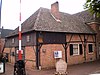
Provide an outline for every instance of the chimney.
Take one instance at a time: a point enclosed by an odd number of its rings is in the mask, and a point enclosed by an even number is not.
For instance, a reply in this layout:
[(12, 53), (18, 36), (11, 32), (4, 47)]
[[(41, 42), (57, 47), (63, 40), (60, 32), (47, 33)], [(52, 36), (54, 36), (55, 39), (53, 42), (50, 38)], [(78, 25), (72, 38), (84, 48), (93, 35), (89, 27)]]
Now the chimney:
[(59, 5), (58, 1), (52, 4), (51, 5), (51, 14), (56, 21), (60, 21), (60, 16), (59, 9)]

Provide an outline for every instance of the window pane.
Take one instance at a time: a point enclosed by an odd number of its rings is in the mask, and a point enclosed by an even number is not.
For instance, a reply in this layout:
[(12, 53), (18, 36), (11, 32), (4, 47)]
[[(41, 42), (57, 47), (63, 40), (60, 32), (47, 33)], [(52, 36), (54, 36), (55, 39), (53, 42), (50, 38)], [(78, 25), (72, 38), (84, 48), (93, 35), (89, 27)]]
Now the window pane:
[(93, 52), (93, 44), (88, 44), (89, 52), (89, 53)]
[(73, 44), (73, 48), (76, 49), (78, 49), (78, 44)]
[(30, 37), (28, 35), (27, 37), (27, 42), (31, 41), (30, 40)]
[(78, 49), (74, 49), (73, 52), (73, 54), (76, 54), (74, 55), (78, 54)]
[(78, 55), (78, 44), (73, 44), (73, 55)]

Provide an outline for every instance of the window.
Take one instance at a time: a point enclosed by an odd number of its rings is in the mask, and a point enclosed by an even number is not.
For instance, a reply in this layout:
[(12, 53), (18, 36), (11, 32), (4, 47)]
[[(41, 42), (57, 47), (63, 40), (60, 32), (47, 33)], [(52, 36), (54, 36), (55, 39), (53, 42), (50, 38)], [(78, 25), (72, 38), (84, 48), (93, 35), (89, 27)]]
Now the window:
[(15, 41), (14, 37), (12, 40), (12, 43), (16, 42)]
[(70, 44), (70, 55), (80, 55), (78, 54), (82, 55), (83, 53), (82, 44)]
[(79, 55), (78, 46), (78, 44), (73, 44), (73, 55)]
[(30, 36), (28, 34), (27, 38), (27, 42), (31, 41), (30, 40)]
[(88, 44), (88, 48), (90, 54), (91, 53), (93, 52), (93, 44)]

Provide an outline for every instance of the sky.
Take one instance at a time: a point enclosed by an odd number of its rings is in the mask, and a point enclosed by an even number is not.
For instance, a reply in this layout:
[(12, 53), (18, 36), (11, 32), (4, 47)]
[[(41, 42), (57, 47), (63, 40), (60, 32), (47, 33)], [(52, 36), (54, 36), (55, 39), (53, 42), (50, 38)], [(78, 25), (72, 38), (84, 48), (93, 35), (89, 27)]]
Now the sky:
[[(21, 0), (21, 10), (22, 18), (21, 23), (23, 22), (37, 10), (41, 7), (47, 8), (49, 9), (51, 8), (51, 4), (57, 1), (59, 2), (59, 11), (71, 14), (74, 14), (79, 12), (84, 11), (84, 7), (83, 6), (86, 0)], [(2, 0), (2, 4), (1, 17), (1, 27), (3, 26), (4, 29), (14, 29), (18, 27), (19, 25), (19, 19), (20, 5), (20, 0)]]

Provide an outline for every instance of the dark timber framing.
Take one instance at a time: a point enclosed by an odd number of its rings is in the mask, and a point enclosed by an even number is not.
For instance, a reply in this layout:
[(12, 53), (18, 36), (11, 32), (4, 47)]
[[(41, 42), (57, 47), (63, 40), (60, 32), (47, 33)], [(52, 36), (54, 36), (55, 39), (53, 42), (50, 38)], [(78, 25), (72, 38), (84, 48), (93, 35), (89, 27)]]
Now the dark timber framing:
[(67, 43), (63, 44), (62, 44), (64, 48), (65, 52), (65, 60), (67, 64)]
[[(40, 56), (40, 50), (42, 46), (42, 45), (47, 44), (61, 44), (63, 47), (65, 51), (65, 61), (68, 62), (67, 59), (67, 50), (70, 45), (70, 43), (81, 43), (82, 41), (82, 45), (84, 49), (84, 54), (83, 54), (86, 61), (86, 47), (87, 43), (95, 43), (93, 44), (98, 45), (98, 42), (95, 42), (98, 40), (98, 36), (96, 36), (97, 31), (93, 31), (95, 30), (89, 27), (91, 26), (87, 26), (88, 24), (87, 22), (92, 22), (92, 15), (89, 15), (89, 12), (86, 11), (84, 12), (71, 15), (66, 13), (60, 12), (57, 10), (57, 14), (58, 13), (60, 14), (57, 16), (61, 16), (58, 18), (62, 21), (60, 22), (59, 22), (55, 20), (54, 21), (54, 16), (56, 19), (56, 17), (51, 11), (50, 13), (50, 9), (43, 8), (39, 8), (38, 10), (22, 23), (22, 46), (26, 46), (24, 47), (30, 46), (34, 46), (36, 51), (34, 51), (36, 55), (36, 67), (38, 70), (40, 65), (41, 67), (40, 59), (41, 61)], [(16, 28), (12, 33), (7, 36), (6, 35), (7, 42), (6, 40), (5, 47), (8, 48), (12, 48), (18, 46), (18, 28)], [(89, 36), (92, 36), (92, 39), (94, 39), (94, 41), (89, 41)], [(78, 40), (71, 40), (74, 38), (74, 34), (77, 38), (78, 35)], [(30, 41), (27, 41), (27, 36), (28, 36)], [(16, 42), (12, 43), (12, 39), (16, 40), (14, 41)], [(57, 3), (58, 6), (58, 3), (57, 1), (56, 3), (53, 4), (55, 4)], [(57, 7), (57, 8), (58, 9), (60, 7)], [(91, 17), (91, 21), (90, 20)], [(68, 35), (69, 35), (70, 35), (69, 37)], [(67, 35), (68, 37), (67, 39)], [(94, 37), (95, 35), (95, 39)], [(76, 37), (75, 39), (77, 39)]]
[[(46, 37), (45, 36), (43, 37), (43, 34), (44, 32), (39, 32), (40, 31), (36, 32), (36, 66), (38, 70), (40, 65), (41, 66), (41, 64), (40, 64), (40, 50), (43, 44), (62, 44), (65, 51), (65, 60), (67, 62), (67, 51), (66, 50), (67, 50), (66, 36), (65, 33), (63, 33), (64, 36), (61, 38), (60, 39), (64, 38), (65, 40), (62, 42), (59, 41), (59, 38), (54, 38), (56, 36), (56, 33), (49, 32), (49, 33), (48, 32), (47, 33), (45, 32), (45, 34), (44, 35), (48, 35), (50, 33), (50, 35), (52, 35), (52, 37), (50, 36), (51, 39), (48, 39), (50, 37), (48, 36), (48, 38)], [(42, 40), (43, 40), (43, 42), (40, 42), (38, 40), (40, 36), (39, 36), (41, 34)], [(57, 36), (61, 36), (62, 34), (61, 33), (57, 33)], [(46, 39), (50, 40), (52, 42), (46, 41)], [(56, 40), (57, 42), (55, 42)], [(45, 43), (44, 43), (45, 40)], [(45, 37), (45, 38), (44, 37)]]
[[(23, 38), (22, 45), (22, 46), (26, 47), (24, 46), (36, 46), (36, 53), (35, 51), (36, 57), (36, 67), (38, 70), (40, 65), (41, 67), (40, 59), (41, 61), (40, 56), (40, 50), (42, 46), (42, 45), (47, 44), (61, 44), (63, 46), (65, 54), (65, 61), (68, 62), (67, 59), (67, 50), (70, 44), (71, 43), (82, 42), (82, 44), (84, 48), (84, 57), (86, 61), (86, 51), (85, 53), (86, 49), (85, 50), (87, 42), (94, 43), (96, 43), (96, 35), (95, 34), (87, 34), (73, 33), (58, 32), (54, 32), (40, 31), (29, 31), (31, 32), (23, 33), (22, 36), (22, 40)], [(15, 35), (9, 38), (6, 39), (10, 39), (6, 41), (6, 47), (12, 47), (10, 48), (18, 46), (18, 41), (17, 43), (18, 37), (19, 36)], [(92, 39), (94, 36), (94, 41), (87, 41), (86, 39), (90, 38), (89, 37), (89, 35), (93, 36)], [(74, 39), (74, 35), (75, 35), (79, 36), (80, 40), (72, 40), (73, 37)], [(30, 42), (25, 41), (23, 40), (28, 40), (26, 38), (27, 35), (30, 35)], [(13, 38), (15, 39), (15, 43), (13, 43), (11, 42)], [(40, 40), (39, 42), (39, 38), (41, 38)], [(69, 39), (67, 37), (68, 35)]]
[[(79, 41), (72, 41), (72, 39), (74, 34), (72, 33), (70, 34), (70, 37), (68, 41), (66, 36), (69, 35), (69, 34), (65, 33), (63, 35), (66, 35), (63, 37), (62, 38), (55, 38), (56, 35), (57, 34), (58, 37), (61, 34), (62, 34), (57, 32), (57, 33), (54, 32), (40, 32), (40, 31), (36, 32), (36, 66), (38, 70), (40, 65), (41, 66), (41, 64), (40, 64), (40, 50), (43, 44), (44, 45), (44, 44), (62, 44), (63, 47), (65, 52), (65, 60), (66, 62), (69, 62), (67, 61), (67, 49), (69, 46), (70, 43), (82, 42), (82, 44), (84, 48), (84, 58), (86, 62), (86, 44), (87, 44), (87, 42), (89, 43), (90, 42), (90, 43), (95, 43), (96, 41), (95, 41), (95, 38), (94, 41), (87, 41), (89, 37), (89, 35), (86, 34), (75, 34), (76, 35), (79, 36), (80, 39)], [(39, 43), (38, 38), (40, 37), (41, 34), (42, 39), (43, 42), (42, 43)], [(57, 39), (59, 40), (59, 39), (65, 38), (65, 41), (62, 42), (57, 41)], [(47, 39), (50, 40), (50, 41), (46, 41)], [(84, 39), (82, 39), (82, 36), (84, 37)], [(50, 34), (50, 37), (49, 37), (49, 34)], [(94, 35), (91, 35), (93, 37)], [(57, 42), (55, 42), (56, 40)], [(50, 41), (52, 41), (50, 42)], [(54, 35), (55, 34), (55, 35)], [(48, 39), (49, 38), (49, 39)]]

